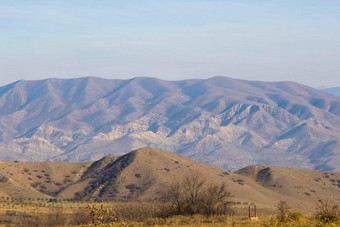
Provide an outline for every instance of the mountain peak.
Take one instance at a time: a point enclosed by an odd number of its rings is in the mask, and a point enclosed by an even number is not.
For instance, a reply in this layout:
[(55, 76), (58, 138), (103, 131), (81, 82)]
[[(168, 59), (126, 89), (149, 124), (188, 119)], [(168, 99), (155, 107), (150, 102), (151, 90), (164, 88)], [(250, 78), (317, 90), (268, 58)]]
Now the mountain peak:
[[(206, 79), (171, 81), (139, 77), (127, 80), (111, 80), (92, 77), (73, 79), (50, 79), (38, 81), (20, 81), (0, 88), (0, 159), (38, 161), (50, 160), (61, 161), (93, 161), (108, 155), (121, 155), (140, 147), (152, 147), (185, 155), (191, 158), (220, 166), (226, 169), (235, 170), (247, 165), (258, 163), (312, 169), (339, 170), (337, 163), (340, 159), (339, 147), (340, 129), (340, 98), (297, 83), (289, 82), (267, 82), (239, 80), (220, 76)], [(150, 148), (144, 148), (134, 153), (148, 152), (154, 155), (160, 154)]]

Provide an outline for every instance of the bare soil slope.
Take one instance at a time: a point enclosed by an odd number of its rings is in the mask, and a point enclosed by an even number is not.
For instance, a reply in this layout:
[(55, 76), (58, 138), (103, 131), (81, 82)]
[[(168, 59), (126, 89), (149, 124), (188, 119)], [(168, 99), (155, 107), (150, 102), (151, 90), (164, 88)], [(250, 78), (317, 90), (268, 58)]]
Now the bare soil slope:
[(20, 198), (21, 197), (30, 198), (46, 198), (55, 196), (64, 188), (77, 182), (85, 170), (89, 167), (90, 163), (75, 163), (53, 162), (22, 162), (0, 161), (0, 196)]
[(309, 202), (316, 199), (315, 194), (321, 198), (327, 198), (340, 204), (340, 172), (330, 172), (320, 171), (304, 170), (292, 168), (286, 168), (261, 165), (255, 165), (246, 167), (234, 173), (247, 177), (257, 184), (266, 189), (270, 190), (272, 194), (277, 194), (279, 195), (290, 204), (296, 204), (302, 207), (306, 207)]
[[(299, 208), (309, 208), (314, 205), (312, 199), (314, 192), (324, 198), (328, 198), (340, 202), (340, 173), (293, 169), (259, 165), (246, 167), (236, 172), (230, 172), (215, 166), (197, 162), (181, 155), (150, 148), (141, 148), (119, 157), (109, 156), (95, 162), (81, 163), (58, 163), (48, 162), (36, 163), (4, 161), (0, 163), (0, 196), (27, 197), (49, 197), (54, 196), (61, 198), (88, 200), (92, 199), (107, 200), (153, 199), (158, 197), (166, 190), (170, 183), (182, 179), (185, 175), (195, 172), (200, 172), (210, 183), (219, 183), (224, 182), (228, 184), (228, 188), (234, 195), (233, 201), (255, 203), (261, 206), (272, 207), (281, 200), (287, 201), (291, 206)], [(295, 188), (302, 185), (306, 186), (301, 190)]]

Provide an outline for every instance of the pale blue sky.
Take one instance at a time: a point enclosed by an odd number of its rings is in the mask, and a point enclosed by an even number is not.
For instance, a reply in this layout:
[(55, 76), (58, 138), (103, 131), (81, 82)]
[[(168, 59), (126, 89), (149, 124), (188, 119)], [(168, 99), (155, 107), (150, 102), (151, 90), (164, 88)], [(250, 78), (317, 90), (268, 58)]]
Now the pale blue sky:
[(0, 86), (22, 79), (65, 78), (96, 76), (106, 78), (129, 78), (139, 76), (147, 76), (170, 80), (194, 78), (207, 78), (219, 75), (242, 79), (271, 81), (290, 80), (316, 87), (322, 85), (329, 86), (340, 86), (340, 0), (262, 0), (233, 0), (179, 1), (175, 0), (135, 1), (83, 1), (62, 0), (54, 1), (45, 0), (33, 1), (0, 0)]

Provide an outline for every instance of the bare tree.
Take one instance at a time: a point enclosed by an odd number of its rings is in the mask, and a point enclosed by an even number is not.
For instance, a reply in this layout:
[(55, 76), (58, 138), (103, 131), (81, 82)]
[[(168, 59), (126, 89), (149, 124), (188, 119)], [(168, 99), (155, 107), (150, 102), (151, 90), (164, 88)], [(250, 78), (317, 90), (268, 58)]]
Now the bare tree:
[(227, 189), (227, 185), (224, 183), (222, 183), (218, 185), (209, 185), (208, 188), (207, 193), (207, 197), (205, 202), (206, 206), (206, 213), (214, 214), (218, 213), (219, 214), (227, 213), (226, 212), (229, 208), (231, 201), (232, 193), (228, 190)]
[(285, 201), (281, 200), (276, 206), (277, 210), (278, 208), (279, 214), (278, 213), (277, 217), (280, 222), (283, 222), (287, 220), (288, 219), (288, 215), (290, 207), (288, 205)]
[(176, 214), (198, 214), (196, 213), (205, 214), (218, 214), (226, 213), (230, 207), (230, 198), (232, 197), (231, 192), (227, 190), (227, 186), (225, 183), (217, 184), (209, 184), (205, 178), (198, 172), (194, 172), (190, 174), (185, 176), (182, 181), (177, 181), (172, 183), (169, 188), (167, 192), (165, 197), (167, 202), (170, 202), (173, 208), (173, 212)]

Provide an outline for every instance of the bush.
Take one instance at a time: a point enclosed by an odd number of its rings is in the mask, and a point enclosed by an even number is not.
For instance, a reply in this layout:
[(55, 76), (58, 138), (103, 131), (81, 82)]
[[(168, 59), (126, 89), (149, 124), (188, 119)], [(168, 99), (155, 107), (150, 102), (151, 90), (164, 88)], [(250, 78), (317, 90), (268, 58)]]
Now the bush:
[(318, 211), (316, 215), (317, 219), (321, 221), (321, 222), (328, 223), (338, 220), (339, 216), (338, 209), (338, 205), (337, 205), (330, 201), (326, 199), (320, 199), (316, 202), (317, 208), (318, 206)]
[(288, 214), (288, 217), (290, 220), (299, 221), (301, 220), (303, 215), (301, 214), (303, 213), (297, 212), (292, 212)]
[(48, 226), (61, 226), (67, 224), (67, 220), (66, 216), (67, 216), (62, 208), (52, 207), (54, 208), (50, 208), (49, 212), (46, 217), (47, 218), (42, 218), (43, 222), (43, 225)]
[(67, 214), (63, 208), (51, 207), (47, 213), (40, 212), (32, 213), (18, 213), (18, 219), (19, 223), (15, 223), (16, 225), (21, 226), (34, 226), (41, 227), (39, 226), (45, 227), (52, 226), (81, 225), (85, 225), (91, 223), (89, 212), (83, 208), (81, 208), (77, 211), (71, 214)]
[(48, 213), (47, 214), (41, 213), (43, 212), (38, 212), (34, 214), (30, 214), (24, 213), (20, 215), (19, 214), (19, 219), (22, 226), (46, 226), (44, 227), (51, 226), (60, 226), (68, 224), (68, 220), (67, 215), (62, 208), (50, 208)]
[(284, 222), (288, 220), (288, 213), (290, 208), (286, 202), (282, 200), (276, 205), (277, 210), (278, 208), (279, 214), (278, 213), (277, 218), (280, 222)]
[(156, 203), (138, 202), (127, 202), (123, 203), (120, 203), (115, 205), (115, 210), (116, 216), (119, 221), (126, 220), (143, 221), (149, 218), (152, 218), (161, 217), (159, 207)]
[(71, 225), (75, 225), (77, 226), (82, 225), (80, 226), (91, 223), (91, 218), (89, 212), (89, 210), (83, 207), (79, 208), (78, 209), (78, 210), (70, 215), (69, 220), (69, 224)]
[(230, 209), (230, 205), (231, 203), (230, 198), (232, 197), (231, 192), (227, 190), (227, 187), (225, 183), (222, 183), (218, 185), (212, 184), (208, 184), (205, 178), (199, 172), (195, 172), (191, 174), (186, 176), (185, 176), (183, 180), (175, 182), (171, 184), (169, 189), (165, 195), (165, 201), (171, 204), (172, 210), (170, 215), (183, 215), (202, 214), (206, 215), (221, 214), (226, 214)]
[(115, 214), (111, 209), (104, 208), (102, 204), (99, 208), (94, 205), (90, 205), (87, 207), (90, 211), (90, 215), (92, 223), (92, 224), (96, 225), (105, 223), (112, 222), (116, 221)]

